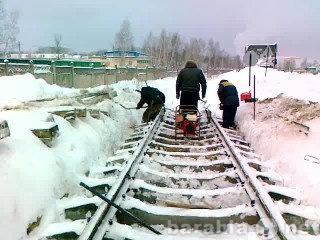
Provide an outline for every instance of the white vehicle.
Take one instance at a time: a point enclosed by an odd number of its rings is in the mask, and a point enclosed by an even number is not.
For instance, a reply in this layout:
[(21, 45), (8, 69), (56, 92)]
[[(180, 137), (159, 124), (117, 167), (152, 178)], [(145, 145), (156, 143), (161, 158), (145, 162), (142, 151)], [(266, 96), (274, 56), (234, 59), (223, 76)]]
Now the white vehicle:
[(10, 130), (8, 124), (6, 120), (0, 120), (0, 139), (2, 139), (6, 137), (10, 136)]

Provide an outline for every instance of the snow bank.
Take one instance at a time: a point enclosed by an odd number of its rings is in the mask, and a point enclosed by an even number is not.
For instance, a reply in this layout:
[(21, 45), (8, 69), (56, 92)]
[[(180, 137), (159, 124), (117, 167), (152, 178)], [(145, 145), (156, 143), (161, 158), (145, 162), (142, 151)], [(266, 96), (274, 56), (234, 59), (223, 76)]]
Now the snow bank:
[(23, 75), (8, 76), (0, 77), (0, 105), (7, 104), (9, 102), (13, 102), (33, 100), (44, 98), (49, 98), (73, 96), (79, 94), (80, 90), (77, 89), (63, 88), (56, 85), (49, 85), (45, 80), (41, 79), (37, 79), (31, 74), (28, 73)]

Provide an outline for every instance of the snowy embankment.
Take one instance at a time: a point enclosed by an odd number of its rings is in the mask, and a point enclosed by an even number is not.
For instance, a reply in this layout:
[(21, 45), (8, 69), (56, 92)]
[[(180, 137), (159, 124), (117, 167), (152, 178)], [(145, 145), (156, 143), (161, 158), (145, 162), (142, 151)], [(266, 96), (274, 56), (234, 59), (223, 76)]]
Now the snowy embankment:
[[(1, 188), (0, 223), (0, 231), (3, 239), (23, 239), (27, 238), (26, 230), (29, 224), (45, 214), (54, 206), (56, 201), (66, 194), (70, 196), (79, 194), (83, 190), (79, 185), (80, 180), (92, 167), (103, 166), (107, 157), (112, 155), (128, 134), (130, 126), (140, 121), (142, 111), (128, 111), (109, 100), (104, 101), (96, 106), (109, 114), (109, 116), (101, 115), (101, 119), (96, 119), (89, 116), (82, 118), (78, 118), (72, 123), (58, 116), (50, 116), (45, 109), (62, 103), (58, 100), (54, 100), (42, 106), (38, 102), (36, 107), (31, 104), (27, 104), (22, 101), (55, 97), (66, 97), (71, 99), (63, 102), (69, 104), (82, 105), (70, 97), (79, 95), (79, 90), (62, 88), (57, 86), (50, 86), (42, 80), (37, 80), (30, 74), (20, 76), (0, 77), (0, 84), (1, 107), (0, 118), (8, 121), (11, 133), (10, 137), (0, 140), (0, 184)], [(59, 127), (59, 136), (53, 143), (52, 148), (48, 148), (29, 129), (40, 127), (53, 120)], [(119, 89), (115, 86), (110, 88), (115, 100), (124, 102), (128, 100), (138, 102), (139, 94), (133, 90), (137, 87), (130, 82), (119, 83)], [(87, 89), (93, 92), (97, 89)]]
[[(270, 163), (278, 173), (282, 174), (284, 185), (296, 188), (302, 192), (302, 204), (310, 205), (320, 207), (320, 202), (318, 197), (320, 194), (320, 162), (316, 163), (320, 157), (319, 143), (320, 139), (320, 75), (289, 73), (279, 71), (272, 69), (268, 69), (265, 77), (265, 69), (258, 67), (252, 67), (252, 80), (254, 75), (256, 76), (256, 97), (260, 100), (256, 107), (256, 120), (253, 119), (253, 103), (247, 103), (241, 102), (241, 106), (238, 110), (236, 119), (242, 132), (255, 150), (262, 155), (262, 159)], [(253, 80), (249, 88), (248, 79), (248, 67), (238, 72), (230, 72), (219, 76), (214, 82), (216, 84), (222, 79), (228, 79), (237, 86), (239, 94), (250, 90), (253, 94)], [(306, 132), (306, 128), (296, 123), (300, 123), (311, 128)], [(308, 155), (313, 157), (314, 162), (308, 160)], [(217, 114), (220, 114), (219, 109)]]
[(62, 88), (56, 85), (48, 85), (45, 80), (41, 79), (36, 80), (32, 74), (27, 73), (23, 75), (7, 76), (1, 77), (0, 84), (0, 108), (13, 104), (17, 104), (23, 101), (35, 100), (45, 98), (49, 98), (70, 97), (79, 94), (80, 90), (64, 88)]

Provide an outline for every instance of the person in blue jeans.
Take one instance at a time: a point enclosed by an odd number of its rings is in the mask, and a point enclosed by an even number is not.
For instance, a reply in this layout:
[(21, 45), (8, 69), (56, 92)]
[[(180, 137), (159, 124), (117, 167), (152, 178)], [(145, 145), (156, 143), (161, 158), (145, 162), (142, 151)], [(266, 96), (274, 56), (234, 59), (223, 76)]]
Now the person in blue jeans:
[(239, 106), (239, 100), (238, 93), (236, 88), (232, 83), (227, 80), (221, 80), (219, 84), (218, 90), (217, 93), (221, 103), (220, 104), (220, 109), (223, 110), (223, 122), (222, 126), (225, 128), (236, 128), (236, 126), (234, 120), (236, 115), (237, 109)]

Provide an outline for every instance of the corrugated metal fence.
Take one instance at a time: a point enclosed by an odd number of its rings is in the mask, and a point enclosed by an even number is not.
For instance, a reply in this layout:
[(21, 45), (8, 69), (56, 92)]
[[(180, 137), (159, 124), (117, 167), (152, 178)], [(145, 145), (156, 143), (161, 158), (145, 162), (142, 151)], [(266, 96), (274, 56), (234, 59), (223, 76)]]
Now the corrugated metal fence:
[(50, 84), (56, 84), (63, 87), (85, 88), (111, 84), (123, 80), (130, 80), (134, 78), (143, 81), (153, 79), (158, 79), (170, 76), (176, 76), (177, 72), (162, 68), (139, 68), (131, 67), (109, 68), (103, 67), (100, 62), (76, 62), (60, 60), (61, 61), (39, 60), (13, 59), (0, 59), (0, 76), (6, 76), (18, 74), (31, 73), (37, 78), (41, 78)]

